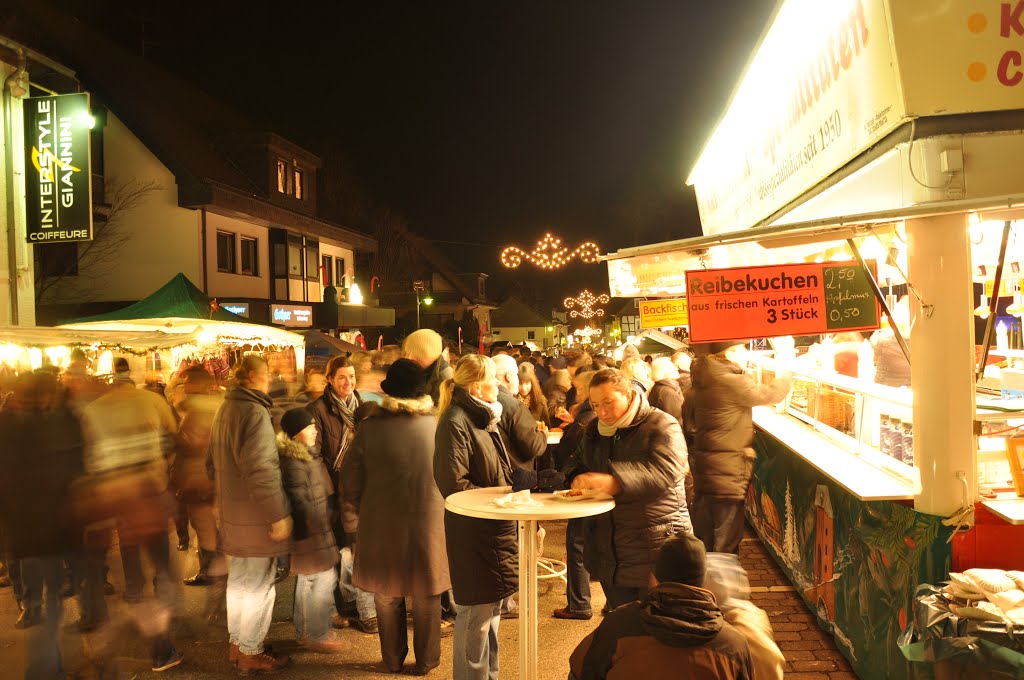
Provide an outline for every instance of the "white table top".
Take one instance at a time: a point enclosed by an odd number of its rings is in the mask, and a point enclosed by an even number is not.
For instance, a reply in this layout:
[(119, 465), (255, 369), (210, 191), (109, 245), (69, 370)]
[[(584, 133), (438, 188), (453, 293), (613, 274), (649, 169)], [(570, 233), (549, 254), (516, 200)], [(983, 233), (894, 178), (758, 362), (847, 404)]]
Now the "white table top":
[(510, 520), (555, 520), (585, 517), (601, 514), (611, 511), (615, 506), (614, 500), (607, 497), (572, 502), (556, 500), (548, 493), (532, 493), (530, 497), (542, 504), (537, 507), (523, 507), (501, 508), (491, 504), (492, 500), (510, 493), (512, 487), (490, 487), (473, 489), (450, 495), (445, 501), (445, 508), (456, 514), (483, 519)]
[(1018, 497), (1015, 492), (997, 493), (997, 498), (982, 501), (982, 505), (995, 514), (1009, 523), (1016, 525), (1024, 524), (1024, 498)]
[(810, 427), (790, 416), (775, 413), (770, 407), (754, 407), (753, 412), (753, 423), (763, 431), (772, 436), (846, 490), (861, 500), (902, 500), (915, 498), (916, 490), (908, 484), (834, 444), (815, 432)]

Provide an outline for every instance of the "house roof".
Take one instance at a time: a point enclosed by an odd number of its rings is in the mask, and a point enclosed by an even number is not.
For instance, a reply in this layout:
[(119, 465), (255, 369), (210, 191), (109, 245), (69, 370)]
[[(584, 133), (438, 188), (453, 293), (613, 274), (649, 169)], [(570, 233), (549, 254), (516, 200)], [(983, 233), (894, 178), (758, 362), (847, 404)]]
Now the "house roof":
[[(17, 40), (73, 69), (77, 80), (111, 110), (176, 177), (181, 194), (196, 194), (200, 185), (226, 187), (236, 193), (271, 205), (264, 187), (232, 159), (232, 149), (241, 140), (260, 140), (289, 148), (315, 159), (314, 154), (253, 124), (244, 114), (193, 85), (112, 42), (73, 17), (55, 10), (41, 0), (12, 0), (12, 10), (0, 10), (0, 25)], [(363, 234), (318, 218), (305, 217), (339, 231), (337, 236), (355, 238), (353, 245), (363, 249), (373, 240)]]
[(479, 295), (475, 286), (470, 287), (464, 275), (460, 275), (450, 259), (428, 240), (421, 237), (400, 223), (396, 223), (396, 227), (413, 245), (417, 253), (438, 273), (445, 277), (460, 294), (472, 303), (488, 306), (494, 306), (493, 301)]
[(550, 321), (516, 296), (512, 296), (491, 312), (491, 326), (497, 328), (532, 327), (546, 327)]

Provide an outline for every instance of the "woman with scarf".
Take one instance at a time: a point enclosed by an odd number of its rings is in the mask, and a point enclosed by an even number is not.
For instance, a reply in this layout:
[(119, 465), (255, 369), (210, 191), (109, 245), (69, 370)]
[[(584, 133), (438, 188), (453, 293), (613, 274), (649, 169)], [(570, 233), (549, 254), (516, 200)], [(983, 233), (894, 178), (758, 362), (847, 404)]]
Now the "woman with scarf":
[[(518, 591), (517, 548), (517, 527), (515, 521), (497, 521), (460, 516), (445, 510), (446, 546), (457, 614), (453, 647), (453, 680), (496, 680), (498, 676), (498, 630), (501, 601)], [(441, 384), (434, 458), (434, 478), (443, 497), (472, 488), (511, 485), (513, 464), (510, 459), (508, 438), (498, 425), (502, 413), (493, 361), (488, 357), (468, 354), (457, 363), (453, 378)]]
[(586, 427), (580, 445), (566, 466), (565, 473), (573, 489), (593, 489), (615, 497), (616, 507), (610, 512), (593, 518), (588, 524), (584, 541), (584, 564), (589, 573), (601, 582), (610, 609), (643, 597), (646, 593), (654, 556), (663, 543), (678, 533), (693, 533), (685, 497), (684, 480), (688, 470), (686, 447), (678, 421), (648, 404), (645, 394), (614, 368), (596, 372), (590, 383), (589, 399), (597, 418)]
[(377, 632), (377, 622), (372, 593), (361, 591), (352, 585), (353, 558), (341, 525), (340, 509), (343, 499), (335, 492), (342, 487), (333, 481), (342, 468), (345, 455), (355, 436), (356, 409), (363, 403), (356, 389), (355, 367), (349, 358), (335, 355), (328, 363), (326, 371), (327, 384), (321, 397), (307, 406), (317, 428), (316, 446), (314, 450), (318, 451), (328, 498), (328, 506), (337, 544), (342, 548), (336, 607), (339, 614), (351, 610), (353, 599), (358, 620), (357, 625), (363, 632), (373, 634)]

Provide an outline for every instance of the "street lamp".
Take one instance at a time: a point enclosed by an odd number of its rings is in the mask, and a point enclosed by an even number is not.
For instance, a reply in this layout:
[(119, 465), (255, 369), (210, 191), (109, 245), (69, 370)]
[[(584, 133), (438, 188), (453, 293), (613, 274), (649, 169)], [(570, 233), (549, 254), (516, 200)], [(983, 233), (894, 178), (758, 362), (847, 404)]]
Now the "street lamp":
[(432, 305), (434, 300), (429, 295), (421, 298), (420, 295), (420, 291), (416, 291), (417, 303), (417, 329), (421, 328), (420, 327), (420, 308), (421, 304), (428, 306)]

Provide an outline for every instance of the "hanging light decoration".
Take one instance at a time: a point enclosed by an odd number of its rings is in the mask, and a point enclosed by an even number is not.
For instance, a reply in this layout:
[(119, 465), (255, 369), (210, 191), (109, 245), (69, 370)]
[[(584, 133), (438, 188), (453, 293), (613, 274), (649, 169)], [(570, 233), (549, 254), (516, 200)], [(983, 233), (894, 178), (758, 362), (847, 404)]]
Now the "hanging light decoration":
[(581, 329), (578, 329), (572, 334), (579, 338), (581, 343), (586, 344), (591, 343), (593, 339), (601, 335), (602, 333), (601, 329), (590, 327), (588, 326)]
[(583, 243), (571, 250), (566, 246), (562, 244), (562, 240), (548, 233), (537, 244), (533, 250), (528, 252), (516, 246), (509, 246), (503, 249), (500, 256), (501, 261), (504, 266), (511, 269), (518, 268), (524, 260), (529, 262), (543, 269), (552, 270), (560, 268), (568, 264), (575, 259), (587, 264), (596, 263), (599, 257), (599, 249), (597, 244), (589, 241)]
[(573, 318), (579, 318), (590, 319), (596, 316), (600, 317), (605, 314), (605, 310), (601, 308), (594, 308), (598, 304), (607, 304), (610, 300), (609, 296), (603, 293), (595, 297), (590, 291), (585, 289), (576, 298), (570, 297), (566, 298), (563, 303), (566, 309), (569, 310), (569, 316)]

